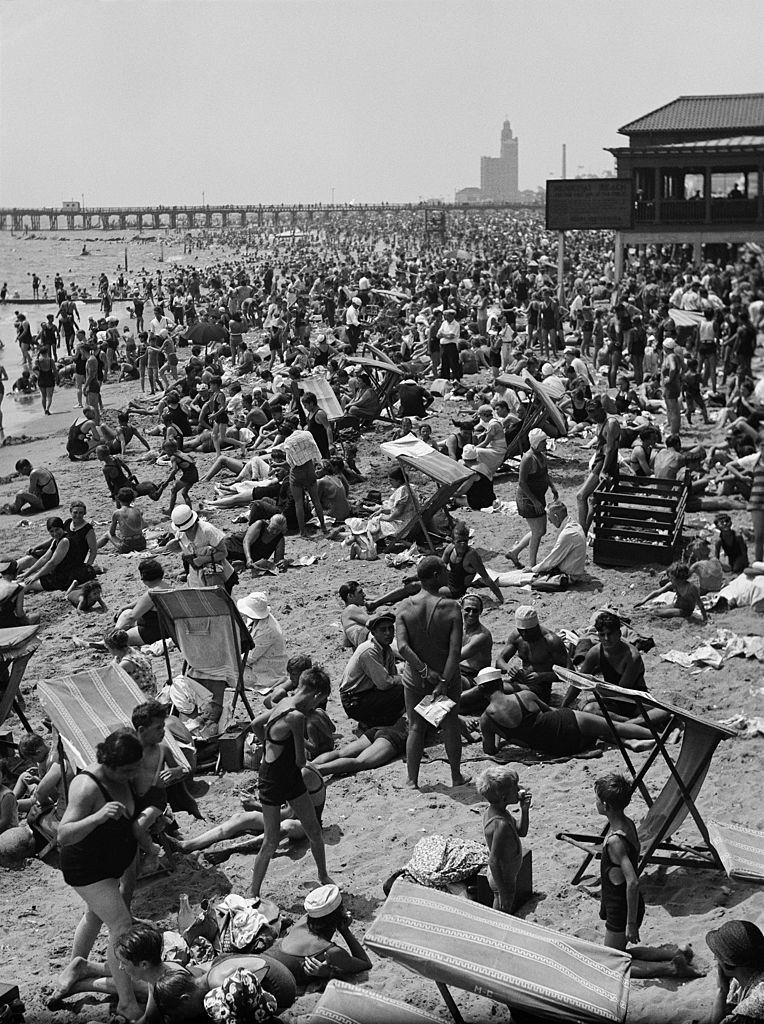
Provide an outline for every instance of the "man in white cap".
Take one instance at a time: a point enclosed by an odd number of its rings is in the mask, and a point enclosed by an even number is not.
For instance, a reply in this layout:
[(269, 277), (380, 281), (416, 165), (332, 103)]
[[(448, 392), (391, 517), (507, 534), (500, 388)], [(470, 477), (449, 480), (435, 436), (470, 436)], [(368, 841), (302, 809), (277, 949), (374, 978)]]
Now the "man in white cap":
[(681, 403), (680, 399), (682, 387), (682, 363), (676, 353), (676, 342), (671, 338), (665, 338), (663, 342), (664, 357), (661, 369), (661, 375), (664, 401), (666, 405), (667, 417), (667, 429), (669, 434), (681, 435)]
[(456, 313), (453, 308), (449, 308), (444, 311), (444, 321), (439, 327), (437, 335), (440, 345), (440, 378), (447, 379), (460, 380), (462, 376), (462, 367), (459, 359), (458, 346), (460, 335), (460, 326), (456, 318)]
[[(540, 625), (536, 609), (531, 606), (519, 606), (515, 613), (515, 628), (509, 634), (506, 645), (497, 659), (496, 666), (509, 675), (514, 685), (533, 691), (544, 703), (549, 703), (553, 683), (557, 678), (552, 665), (570, 667), (570, 660), (563, 640), (556, 634)], [(521, 670), (509, 664), (516, 654), (523, 664)]]
[(227, 559), (227, 548), (225, 534), (210, 523), (199, 518), (198, 514), (187, 505), (177, 505), (171, 513), (172, 531), (180, 546), (184, 561), (188, 571), (188, 586), (194, 588), (210, 586), (223, 586), (230, 593), (238, 579), (234, 570)]
[(396, 669), (395, 657), (391, 648), (395, 635), (395, 613), (392, 609), (381, 607), (370, 616), (366, 624), (370, 636), (359, 645), (347, 664), (340, 685), (341, 702), (348, 717), (369, 726), (391, 726), (404, 714), (405, 703), (402, 680)]
[(277, 687), (287, 682), (287, 657), (282, 629), (272, 613), (265, 592), (253, 592), (237, 601), (237, 606), (255, 645), (248, 657), (244, 679), (262, 689)]

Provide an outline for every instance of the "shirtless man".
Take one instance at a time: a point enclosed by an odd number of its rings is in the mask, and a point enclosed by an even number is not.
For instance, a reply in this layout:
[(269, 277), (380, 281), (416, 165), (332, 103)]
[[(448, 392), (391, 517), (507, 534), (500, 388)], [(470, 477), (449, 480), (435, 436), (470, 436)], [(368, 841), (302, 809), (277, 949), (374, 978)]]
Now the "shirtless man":
[[(598, 614), (593, 623), (598, 639), (576, 664), (576, 668), (584, 674), (601, 676), (606, 683), (627, 689), (646, 691), (644, 662), (637, 648), (622, 639), (620, 619), (612, 612), (604, 611)], [(595, 714), (602, 713), (599, 703), (590, 693), (586, 693), (584, 698), (577, 703), (580, 708)], [(637, 713), (632, 701), (612, 701), (612, 710), (618, 711), (631, 717)], [(570, 704), (579, 691), (571, 686), (564, 700), (564, 705)], [(607, 706), (611, 711), (611, 700)]]
[[(563, 641), (557, 634), (540, 626), (536, 610), (531, 606), (519, 606), (515, 613), (516, 628), (510, 632), (506, 645), (497, 659), (496, 666), (508, 675), (515, 686), (529, 689), (547, 704), (551, 697), (552, 685), (557, 678), (553, 668), (554, 664), (570, 668), (569, 657)], [(516, 654), (520, 657), (523, 669), (511, 668), (509, 662)]]
[(601, 398), (597, 397), (586, 403), (586, 410), (590, 420), (597, 426), (595, 453), (588, 475), (576, 495), (579, 521), (584, 530), (588, 532), (593, 514), (589, 502), (590, 497), (597, 488), (611, 478), (617, 481), (619, 473), (618, 468), (618, 452), (621, 433), (621, 426), (617, 417), (608, 415), (603, 407)]
[(399, 654), (405, 661), (403, 676), (406, 711), (409, 727), (406, 749), (408, 788), (418, 789), (419, 768), (424, 749), (428, 722), (414, 710), (424, 696), (431, 695), (436, 698), (445, 695), (456, 704), (446, 715), (440, 725), (450, 766), (453, 786), (465, 785), (470, 781), (461, 774), (461, 736), (458, 717), (461, 688), (460, 664), (463, 631), (461, 610), (458, 602), (440, 595), (441, 588), (446, 585), (446, 566), (437, 556), (425, 556), (417, 565), (417, 576), (422, 590), (404, 601), (397, 615), (396, 635)]
[(355, 650), (359, 644), (368, 638), (367, 623), (371, 615), (367, 610), (365, 593), (361, 585), (356, 581), (349, 581), (339, 587), (339, 595), (345, 606), (341, 613), (341, 621), (344, 633), (350, 647)]

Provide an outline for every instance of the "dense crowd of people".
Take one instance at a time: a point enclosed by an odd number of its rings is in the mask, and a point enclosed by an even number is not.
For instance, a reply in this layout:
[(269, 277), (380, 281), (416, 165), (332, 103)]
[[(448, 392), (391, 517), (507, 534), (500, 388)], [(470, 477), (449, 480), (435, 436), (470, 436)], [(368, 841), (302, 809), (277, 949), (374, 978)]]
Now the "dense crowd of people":
[[(586, 586), (595, 492), (626, 477), (685, 481), (689, 508), (716, 513), (715, 528), (670, 566), (665, 582), (639, 600), (658, 616), (705, 622), (710, 612), (764, 601), (764, 382), (754, 376), (758, 333), (764, 330), (764, 262), (745, 248), (707, 261), (674, 246), (629, 252), (623, 279), (616, 282), (608, 235), (592, 232), (570, 236), (563, 280), (557, 280), (555, 244), (534, 212), (453, 214), (446, 239), (429, 239), (416, 215), (350, 211), (335, 225), (286, 241), (228, 228), (219, 239), (227, 254), (204, 270), (188, 266), (117, 285), (132, 303), (125, 324), (111, 310), (112, 284), (102, 276), (103, 309), (87, 323), (61, 280), (59, 313), (34, 330), (17, 314), (18, 343), (48, 411), (55, 386), (71, 384), (81, 410), (67, 434), (66, 451), (73, 462), (98, 463), (113, 511), (108, 531), (98, 537), (81, 499), (73, 498), (64, 521), (55, 473), (22, 457), (15, 466), (24, 483), (2, 508), (9, 515), (45, 513), (49, 540), (26, 553), (10, 552), (0, 568), (0, 626), (30, 624), (23, 597), (37, 591), (63, 591), (81, 615), (106, 608), (98, 558), (139, 552), (140, 597), (116, 613), (103, 645), (147, 696), (128, 723), (99, 744), (97, 763), (71, 778), (66, 801), (56, 795), (70, 768), (42, 732), (21, 742), (29, 766), (0, 790), (0, 835), (13, 831), (33, 851), (40, 812), (59, 801), (57, 840), (64, 879), (86, 906), (53, 1003), (86, 988), (112, 993), (125, 1020), (269, 1020), (295, 1000), (295, 985), (370, 971), (372, 963), (352, 930), (321, 832), (329, 778), (372, 771), (404, 757), (407, 787), (418, 790), (424, 752), (435, 731), (443, 740), (453, 788), (474, 785), (489, 805), (483, 822), (494, 907), (511, 914), (533, 799), (513, 770), (489, 762), (474, 781), (462, 771), (463, 744), (479, 742), (490, 759), (504, 746), (522, 746), (554, 758), (575, 756), (599, 742), (653, 743), (652, 725), (669, 724), (658, 710), (646, 724), (626, 698), (608, 719), (585, 692), (556, 693), (557, 668), (576, 668), (627, 691), (648, 689), (637, 633), (612, 608), (598, 613), (577, 645), (546, 627), (533, 603), (516, 604), (506, 644), (499, 651), (480, 614), (508, 602), (508, 587), (561, 590)], [(168, 637), (151, 594), (178, 587), (166, 577), (170, 563), (182, 572), (186, 588), (219, 587), (232, 595), (252, 643), (246, 680), (265, 697), (251, 727), (257, 741), (259, 799), (221, 825), (185, 839), (166, 809), (188, 773), (167, 744), (171, 707), (186, 719), (188, 692), (159, 691), (146, 647)], [(218, 864), (237, 849), (255, 850), (250, 896), (260, 901), (278, 845), (308, 840), (319, 885), (305, 900), (305, 917), (230, 974), (216, 959), (183, 968), (162, 959), (162, 930), (131, 917), (135, 870), (157, 865), (159, 827), (176, 854), (198, 853)], [(369, 598), (356, 580), (336, 580), (348, 661), (337, 684), (310, 653), (293, 651), (266, 593), (294, 559), (293, 536), (327, 538), (352, 559), (369, 560), (432, 539), (421, 513), (433, 485), (397, 461), (388, 475), (389, 493), (372, 487), (362, 457), (384, 417), (388, 443), (435, 454), (465, 480), (436, 515), (446, 546), (420, 557), (398, 589)], [(691, 949), (640, 945), (639, 837), (627, 813), (632, 783), (611, 773), (596, 779), (593, 801), (607, 821), (601, 860), (603, 941), (630, 954), (635, 977), (695, 977)], [(764, 937), (748, 922), (730, 921), (707, 936), (720, 967), (715, 1021), (725, 1020), (735, 998), (751, 1019), (764, 1019)], [(498, 572), (474, 547), (461, 510), (500, 509), (510, 497), (524, 526)], [(215, 744), (224, 712), (226, 679), (197, 678), (193, 696), (197, 744)], [(591, 457), (572, 509), (561, 500), (555, 444), (564, 437), (588, 441)], [(333, 687), (357, 738), (338, 747), (327, 706)], [(110, 934), (106, 966), (88, 959), (102, 923)], [(141, 395), (112, 413), (120, 383), (138, 381)], [(437, 417), (444, 395), (459, 405), (448, 434)], [(163, 517), (161, 530), (147, 528), (145, 508)], [(690, 427), (703, 444), (682, 445)], [(246, 576), (263, 588), (244, 594)]]

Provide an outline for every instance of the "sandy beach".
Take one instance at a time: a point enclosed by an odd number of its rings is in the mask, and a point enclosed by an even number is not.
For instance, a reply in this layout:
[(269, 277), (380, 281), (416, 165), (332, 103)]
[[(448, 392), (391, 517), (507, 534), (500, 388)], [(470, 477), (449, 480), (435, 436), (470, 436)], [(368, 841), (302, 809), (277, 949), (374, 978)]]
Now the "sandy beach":
[[(472, 787), (450, 791), (442, 747), (434, 747), (423, 764), (421, 792), (406, 791), (404, 763), (330, 783), (324, 820), (329, 870), (342, 889), (358, 934), (364, 933), (383, 900), (382, 882), (406, 861), (419, 838), (433, 832), (481, 840), (481, 803)], [(757, 886), (731, 881), (717, 870), (651, 869), (641, 878), (648, 911), (641, 933), (644, 942), (692, 942), (698, 965), (711, 973), (700, 981), (633, 982), (628, 1020), (633, 1024), (688, 1024), (704, 1017), (714, 993), (713, 960), (704, 942), (705, 931), (730, 917), (763, 920), (764, 894)], [(620, 755), (612, 747), (595, 759), (549, 763), (532, 753), (515, 766), (534, 796), (528, 841), (534, 852), (534, 896), (521, 912), (529, 920), (596, 941), (602, 936), (598, 899), (569, 882), (581, 855), (555, 838), (557, 831), (599, 831), (592, 786), (597, 775), (622, 768)], [(234, 596), (264, 588), (288, 640), (288, 654), (310, 653), (327, 667), (335, 687), (328, 709), (343, 740), (353, 737), (335, 691), (348, 655), (341, 642), (337, 588), (347, 578), (357, 578), (371, 596), (400, 582), (402, 573), (384, 563), (346, 562), (346, 548), (325, 540), (305, 541), (289, 537), (287, 555), (316, 554), (318, 562), (274, 578), (240, 583)], [(5, 922), (0, 948), (4, 972), (23, 981), (28, 1021), (68, 1024), (75, 1019), (66, 1011), (48, 1012), (43, 1003), (55, 976), (68, 959), (72, 930), (81, 908), (59, 873), (35, 860), (20, 869), (0, 872), (0, 913)], [(635, 616), (635, 627), (655, 637), (655, 649), (645, 656), (647, 682), (655, 695), (714, 719), (762, 715), (761, 664), (735, 657), (720, 670), (690, 672), (659, 658), (671, 647), (689, 651), (724, 627), (739, 634), (762, 633), (761, 619), (748, 610), (712, 615), (709, 626), (648, 622), (646, 616)], [(112, 613), (140, 593), (136, 557), (102, 556), (104, 596), (110, 613), (78, 618), (60, 594), (31, 596), (26, 607), (41, 614), (40, 647), (29, 666), (23, 687), (31, 722), (38, 724), (42, 713), (35, 697), (35, 681), (106, 660), (78, 643), (100, 637)], [(507, 635), (515, 606), (533, 600), (545, 627), (580, 628), (605, 601), (628, 610), (658, 571), (591, 568), (598, 583), (583, 592), (533, 595), (509, 588), (502, 609), (489, 601), (483, 620), (494, 635), (494, 654)], [(111, 513), (98, 463), (69, 463), (63, 447), (74, 391), (58, 390), (54, 418), (29, 419), (24, 430), (40, 434), (33, 443), (0, 450), (0, 473), (7, 474), (21, 453), (56, 473), (65, 509), (71, 496), (83, 497), (99, 534)], [(761, 786), (761, 739), (735, 739), (720, 746), (698, 801), (703, 816), (764, 829), (764, 799)], [(179, 892), (188, 892), (191, 902), (229, 892), (246, 893), (253, 857), (235, 854), (226, 864), (212, 869), (182, 857), (173, 876), (143, 884), (134, 901), (134, 914), (172, 926)], [(313, 884), (313, 863), (304, 845), (273, 861), (266, 890), (288, 916), (299, 916), (303, 895)], [(251, 772), (202, 777), (193, 784), (208, 822), (195, 823), (180, 815), (183, 832), (190, 835), (223, 820), (238, 807), (238, 792), (253, 783)], [(464, 511), (458, 514), (474, 531), (476, 545), (487, 564), (505, 569), (504, 551), (521, 533), (519, 517)], [(370, 987), (447, 1016), (434, 985), (375, 957)], [(570, 508), (584, 474), (588, 453), (579, 440), (558, 443), (550, 470)], [(0, 520), (3, 551), (11, 557), (44, 539), (44, 517), (10, 517)], [(364, 435), (358, 459), (368, 487), (381, 486), (389, 462), (378, 448), (386, 432)], [(460, 992), (458, 1001), (469, 1023), (508, 1017), (505, 1009)], [(132, 384), (103, 389), (109, 419), (140, 387)], [(315, 985), (283, 1016), (286, 1022), (305, 1022), (318, 997)], [(82, 995), (71, 1002), (81, 1007), (80, 1020), (106, 1021), (107, 1005), (90, 1006)], [(439, 401), (432, 421), (436, 435), (444, 433), (455, 404)], [(463, 752), (466, 770), (473, 775), (483, 764), (478, 743)], [(505, 479), (496, 487), (500, 499), (514, 495), (514, 483)], [(143, 502), (148, 522), (157, 525), (162, 521), (156, 507)], [(212, 512), (209, 520), (226, 528), (232, 513)], [(711, 515), (690, 515), (688, 529), (713, 520)], [(689, 818), (679, 836), (695, 839), (695, 827)], [(166, 557), (171, 576), (179, 575), (179, 559)], [(211, 496), (212, 485), (198, 485), (194, 497)], [(688, 434), (688, 443), (710, 433), (703, 427)], [(746, 514), (733, 512), (733, 522), (748, 527)], [(660, 767), (651, 778), (653, 788), (667, 774)], [(197, 461), (203, 472), (213, 457), (203, 454)], [(639, 820), (643, 809), (635, 799), (630, 811)], [(0, 500), (5, 501), (15, 488), (3, 484)], [(162, 659), (155, 659), (156, 676), (162, 678)], [(102, 936), (95, 955), (104, 953)], [(634, 754), (638, 766), (646, 755)]]

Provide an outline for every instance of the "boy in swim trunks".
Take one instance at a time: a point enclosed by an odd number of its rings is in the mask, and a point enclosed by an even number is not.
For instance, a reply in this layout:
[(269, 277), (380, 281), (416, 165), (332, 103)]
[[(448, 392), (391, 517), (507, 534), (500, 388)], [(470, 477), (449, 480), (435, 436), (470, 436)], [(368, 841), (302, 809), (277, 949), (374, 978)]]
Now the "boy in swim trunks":
[(132, 709), (131, 720), (143, 748), (141, 765), (133, 784), (136, 798), (136, 809), (139, 813), (135, 823), (137, 839), (141, 850), (147, 855), (142, 867), (144, 875), (156, 867), (160, 848), (151, 841), (149, 831), (165, 810), (168, 802), (166, 787), (180, 781), (186, 773), (184, 768), (178, 765), (172, 752), (165, 741), (165, 722), (170, 708), (153, 699)]
[(701, 975), (690, 966), (692, 948), (673, 945), (654, 947), (639, 946), (639, 931), (645, 912), (645, 905), (640, 890), (638, 874), (640, 846), (636, 825), (624, 812), (632, 796), (632, 784), (622, 775), (611, 773), (597, 779), (594, 786), (598, 813), (608, 818), (608, 827), (603, 840), (601, 852), (601, 901), (600, 918), (605, 921), (605, 946), (625, 951), (628, 943), (632, 944), (628, 951), (631, 957), (631, 975), (638, 978), (673, 977), (697, 977)]

